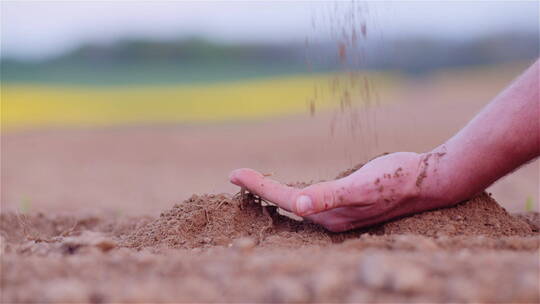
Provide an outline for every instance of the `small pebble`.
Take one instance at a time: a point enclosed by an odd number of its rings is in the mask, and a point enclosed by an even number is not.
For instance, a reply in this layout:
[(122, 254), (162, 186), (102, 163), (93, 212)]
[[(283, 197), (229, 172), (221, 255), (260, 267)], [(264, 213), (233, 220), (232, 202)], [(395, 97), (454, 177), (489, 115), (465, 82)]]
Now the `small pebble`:
[(252, 251), (256, 246), (256, 243), (254, 239), (248, 237), (244, 237), (242, 238), (236, 239), (233, 243), (232, 247), (238, 250), (243, 253), (248, 253)]

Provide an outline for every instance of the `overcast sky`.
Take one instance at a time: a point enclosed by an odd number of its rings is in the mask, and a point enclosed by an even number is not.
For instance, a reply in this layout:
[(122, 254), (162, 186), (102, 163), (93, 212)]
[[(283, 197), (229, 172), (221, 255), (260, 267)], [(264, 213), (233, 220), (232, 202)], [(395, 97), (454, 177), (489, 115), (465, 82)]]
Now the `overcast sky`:
[[(351, 1), (339, 2), (337, 13), (331, 1), (275, 1), (271, 2), (221, 1), (134, 2), (129, 1), (57, 2), (39, 2), (1, 1), (1, 43), (2, 55), (15, 56), (25, 58), (40, 58), (58, 54), (84, 43), (109, 43), (120, 38), (138, 37), (160, 39), (172, 39), (195, 35), (228, 42), (275, 42), (304, 41), (305, 37), (327, 39), (332, 22), (328, 17), (344, 18)], [(357, 3), (361, 10), (357, 15), (357, 19), (364, 19), (371, 33), (389, 38), (410, 35), (420, 35), (458, 39), (473, 39), (481, 35), (507, 31), (539, 33), (539, 1), (477, 1), (436, 2), (413, 1)]]

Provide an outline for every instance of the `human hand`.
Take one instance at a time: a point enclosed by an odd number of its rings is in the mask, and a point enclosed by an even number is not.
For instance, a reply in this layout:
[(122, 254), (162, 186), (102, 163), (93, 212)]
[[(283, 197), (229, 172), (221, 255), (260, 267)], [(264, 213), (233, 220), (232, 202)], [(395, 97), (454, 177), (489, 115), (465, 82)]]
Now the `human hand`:
[(230, 181), (234, 184), (246, 189), (250, 192), (276, 204), (280, 207), (321, 225), (331, 231), (337, 232), (370, 225), (382, 222), (392, 218), (426, 209), (421, 206), (420, 189), (419, 185), (422, 181), (421, 167), (423, 155), (410, 152), (399, 152), (379, 157), (369, 162), (357, 171), (346, 177), (332, 181), (317, 183), (301, 189), (291, 187), (270, 179), (251, 169), (236, 169), (230, 175)]

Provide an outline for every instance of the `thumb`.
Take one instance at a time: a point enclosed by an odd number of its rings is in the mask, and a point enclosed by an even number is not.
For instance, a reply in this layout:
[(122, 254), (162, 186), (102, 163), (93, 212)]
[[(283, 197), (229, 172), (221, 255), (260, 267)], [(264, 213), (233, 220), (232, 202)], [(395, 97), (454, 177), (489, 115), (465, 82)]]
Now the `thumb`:
[(339, 179), (332, 181), (317, 183), (300, 190), (295, 199), (293, 211), (300, 216), (305, 216), (344, 206), (348, 203), (347, 197), (349, 196), (350, 190), (346, 179)]

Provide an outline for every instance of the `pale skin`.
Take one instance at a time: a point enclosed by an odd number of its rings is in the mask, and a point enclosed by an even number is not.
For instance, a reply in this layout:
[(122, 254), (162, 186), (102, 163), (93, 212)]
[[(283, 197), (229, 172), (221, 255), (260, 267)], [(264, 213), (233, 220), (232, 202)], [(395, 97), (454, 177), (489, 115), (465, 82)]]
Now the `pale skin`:
[(314, 184), (302, 189), (292, 188), (271, 179), (251, 169), (246, 168), (234, 170), (230, 175), (231, 182), (287, 210), (321, 225), (330, 231), (339, 232), (380, 223), (397, 217), (442, 207), (451, 206), (467, 199), (482, 191), (497, 180), (540, 155), (540, 112), (539, 89), (540, 60), (538, 60), (497, 96), (460, 131), (441, 145), (426, 153), (398, 152), (376, 158), (345, 178)]

